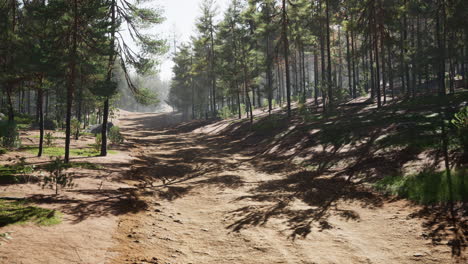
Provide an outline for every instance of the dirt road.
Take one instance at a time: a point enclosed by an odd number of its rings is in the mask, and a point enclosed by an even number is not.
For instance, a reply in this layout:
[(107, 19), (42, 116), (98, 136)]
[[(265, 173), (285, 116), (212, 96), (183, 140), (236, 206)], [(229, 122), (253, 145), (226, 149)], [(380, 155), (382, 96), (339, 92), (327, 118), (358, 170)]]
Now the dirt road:
[[(379, 196), (358, 185), (346, 186), (344, 180), (323, 178), (297, 166), (287, 164), (280, 160), (263, 160), (252, 155), (244, 143), (232, 141), (220, 135), (191, 132), (205, 124), (197, 123), (168, 128), (172, 120), (165, 115), (139, 114), (126, 114), (120, 121), (135, 158), (127, 183), (141, 187), (138, 196), (145, 204), (145, 209), (138, 213), (121, 215), (114, 238), (118, 241), (113, 250), (118, 257), (111, 259), (109, 263), (186, 263), (207, 264), (234, 263), (239, 264), (268, 263), (452, 263), (451, 250), (443, 240), (435, 244), (427, 238), (428, 228), (423, 219), (413, 216), (417, 208), (402, 200), (390, 201)], [(338, 190), (346, 189), (344, 194)]]

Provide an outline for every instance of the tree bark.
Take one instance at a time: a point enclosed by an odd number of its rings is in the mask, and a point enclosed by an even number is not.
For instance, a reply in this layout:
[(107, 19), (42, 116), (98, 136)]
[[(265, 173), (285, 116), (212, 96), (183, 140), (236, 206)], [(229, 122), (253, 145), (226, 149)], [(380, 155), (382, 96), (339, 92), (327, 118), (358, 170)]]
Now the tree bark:
[[(111, 83), (113, 66), (115, 61), (115, 52), (114, 48), (115, 44), (116, 19), (116, 4), (115, 0), (112, 0), (111, 5), (111, 37), (109, 49), (109, 54), (108, 69), (106, 81)], [(103, 117), (101, 131), (101, 147), (100, 156), (107, 156), (107, 130), (109, 111), (109, 99), (110, 98), (106, 97), (104, 102), (103, 113)]]
[(78, 5), (77, 0), (74, 0), (73, 10), (74, 18), (72, 36), (72, 40), (71, 59), (69, 67), (70, 67), (70, 73), (68, 81), (67, 90), (67, 99), (66, 122), (65, 148), (65, 157), (64, 162), (69, 164), (70, 152), (71, 123), (72, 107), (73, 99), (73, 95), (75, 87), (76, 67), (77, 44), (78, 24)]
[(287, 33), (287, 28), (288, 24), (287, 19), (286, 0), (283, 0), (282, 5), (282, 28), (284, 51), (285, 66), (286, 82), (286, 89), (287, 109), (288, 117), (291, 117), (291, 83), (289, 69), (289, 43)]
[(43, 103), (43, 96), (42, 81), (42, 77), (40, 77), (39, 80), (39, 85), (37, 93), (38, 94), (37, 103), (38, 101), (39, 119), (39, 127), (40, 131), (39, 146), (37, 157), (41, 157), (43, 153), (44, 131), (44, 122)]
[(327, 55), (328, 63), (327, 67), (328, 77), (328, 96), (327, 96), (329, 100), (329, 108), (333, 108), (334, 101), (333, 94), (333, 90), (332, 71), (331, 58), (330, 37), (330, 19), (329, 0), (326, 0), (326, 24), (327, 44)]

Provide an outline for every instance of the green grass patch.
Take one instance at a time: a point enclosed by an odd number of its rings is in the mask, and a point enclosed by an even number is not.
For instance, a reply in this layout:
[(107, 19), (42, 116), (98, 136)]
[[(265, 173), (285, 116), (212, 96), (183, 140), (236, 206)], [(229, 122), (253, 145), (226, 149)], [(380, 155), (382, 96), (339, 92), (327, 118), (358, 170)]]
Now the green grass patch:
[[(101, 165), (88, 162), (71, 162), (69, 163), (64, 165), (65, 170), (66, 169), (73, 168), (79, 168), (93, 170), (99, 170), (105, 168)], [(48, 163), (47, 164), (43, 164), (37, 167), (39, 168), (39, 169), (48, 171), (51, 170), (52, 163)]]
[[(90, 147), (87, 148), (77, 149), (70, 149), (70, 155), (72, 156), (76, 156), (89, 157), (96, 156), (100, 154), (101, 153), (94, 148)], [(43, 154), (49, 156), (64, 156), (65, 152), (64, 148), (62, 147), (44, 147), (43, 150)], [(37, 154), (38, 150), (38, 147), (34, 146), (27, 146), (22, 148), (22, 149), (27, 151), (28, 152), (33, 154)], [(111, 154), (115, 154), (118, 152), (109, 149), (108, 153)]]
[(20, 179), (15, 175), (13, 175), (19, 172), (14, 168), (1, 165), (0, 166), (0, 184), (12, 184), (19, 183), (20, 181)]
[(375, 185), (376, 189), (390, 194), (395, 195), (424, 204), (430, 204), (442, 202), (448, 202), (450, 199), (450, 193), (452, 193), (453, 201), (468, 201), (468, 180), (467, 176), (468, 171), (465, 169), (461, 169), (451, 172), (451, 185), (445, 172), (429, 171), (424, 171), (416, 175), (396, 176), (388, 176), (379, 181)]
[(54, 210), (42, 208), (35, 206), (30, 205), (27, 201), (9, 201), (0, 199), (0, 227), (12, 224), (34, 223), (39, 225), (48, 226), (58, 224), (61, 222), (61, 214)]

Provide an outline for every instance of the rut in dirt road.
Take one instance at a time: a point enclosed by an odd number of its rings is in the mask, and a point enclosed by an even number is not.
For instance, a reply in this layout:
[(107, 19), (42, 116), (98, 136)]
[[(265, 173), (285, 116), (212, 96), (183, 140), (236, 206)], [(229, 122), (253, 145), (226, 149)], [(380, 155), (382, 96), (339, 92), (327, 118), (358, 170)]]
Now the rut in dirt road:
[(186, 124), (166, 129), (158, 127), (163, 122), (161, 115), (134, 115), (122, 121), (130, 142), (134, 145), (135, 160), (128, 180), (139, 186), (141, 198), (150, 206), (144, 213), (122, 216), (116, 237), (120, 243), (116, 250), (119, 256), (110, 263), (308, 263), (451, 263), (451, 249), (444, 245), (434, 245), (422, 236), (425, 231), (419, 218), (409, 217), (415, 209), (403, 201), (388, 201), (358, 184), (348, 182), (346, 177), (326, 177), (281, 160), (272, 160), (253, 156), (243, 141), (237, 142), (219, 134), (194, 133), (190, 132), (207, 124), (202, 122)]

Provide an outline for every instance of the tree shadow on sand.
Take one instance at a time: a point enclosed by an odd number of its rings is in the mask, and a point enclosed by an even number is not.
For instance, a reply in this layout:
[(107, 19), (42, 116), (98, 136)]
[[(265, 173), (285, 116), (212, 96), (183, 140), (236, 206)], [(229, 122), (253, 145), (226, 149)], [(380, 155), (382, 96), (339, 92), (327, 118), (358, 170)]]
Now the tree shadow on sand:
[(68, 190), (68, 192), (73, 192), (75, 195), (83, 199), (73, 198), (69, 198), (65, 195), (58, 196), (50, 195), (35, 195), (28, 198), (28, 199), (36, 204), (54, 204), (58, 210), (69, 215), (73, 216), (73, 223), (78, 223), (89, 218), (106, 216), (111, 215), (121, 215), (131, 213), (136, 213), (148, 209), (148, 204), (139, 198), (136, 188), (121, 188), (114, 190)]

